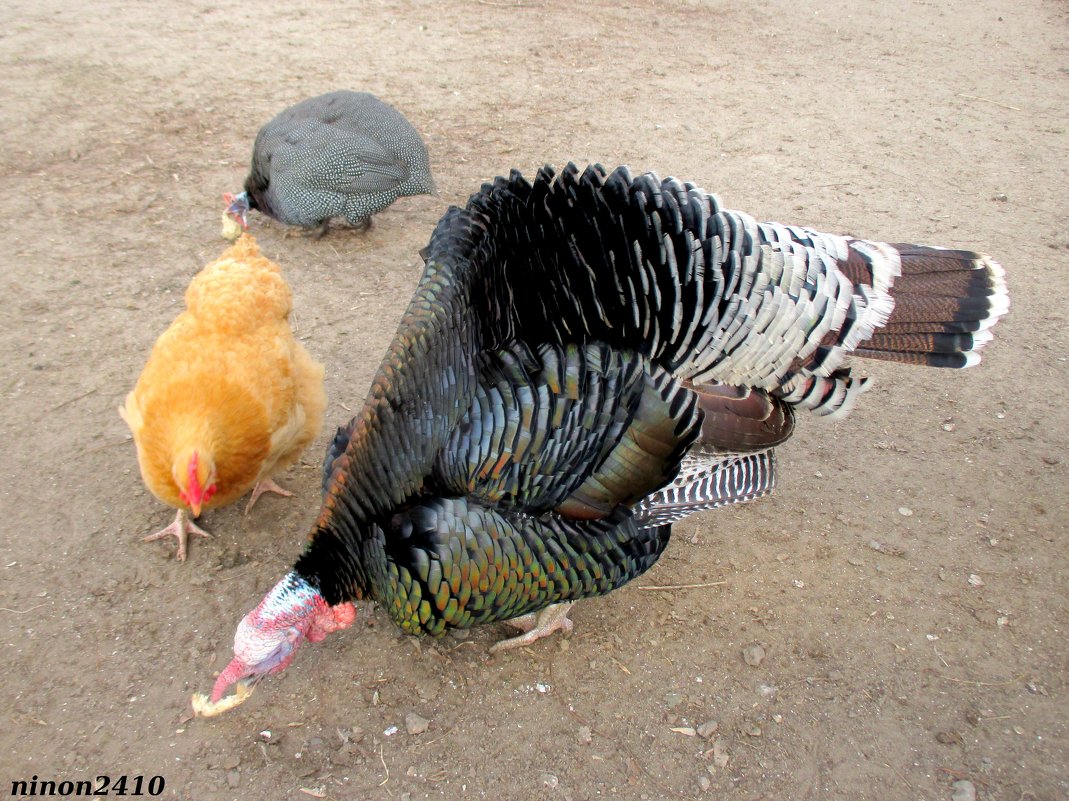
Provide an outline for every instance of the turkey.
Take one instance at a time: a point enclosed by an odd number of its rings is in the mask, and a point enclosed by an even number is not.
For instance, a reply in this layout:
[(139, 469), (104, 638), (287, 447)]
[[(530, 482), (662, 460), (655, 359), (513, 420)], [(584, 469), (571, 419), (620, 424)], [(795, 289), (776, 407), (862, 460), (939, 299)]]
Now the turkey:
[(226, 689), (286, 668), (303, 639), (316, 641), (353, 622), (353, 600), (373, 599), (406, 633), (440, 635), (451, 628), (508, 620), (527, 633), (494, 646), (497, 651), (572, 626), (565, 613), (575, 600), (607, 593), (649, 570), (668, 543), (672, 523), (696, 511), (762, 496), (774, 486), (773, 448), (791, 436), (797, 410), (835, 418), (847, 413), (867, 385), (843, 364), (847, 355), (957, 369), (975, 364), (994, 324), (1009, 308), (1001, 266), (979, 253), (853, 239), (754, 219), (720, 207), (718, 200), (688, 182), (571, 165), (558, 174), (547, 166), (530, 183), (517, 173), (484, 186), (466, 205), (444, 214), (426, 250), (425, 271), (358, 416), (336, 434), (324, 462), (322, 506), (305, 549), (293, 568), (239, 624), (233, 656), (203, 704), (227, 703)]
[(261, 128), (255, 140), (250, 171), (241, 194), (224, 196), (229, 205), (226, 212), (243, 229), (247, 228), (247, 211), (253, 208), (286, 224), (311, 228), (320, 227), (319, 234), (325, 233), (331, 217), (344, 217), (352, 226), (367, 227), (373, 215), (393, 203), (398, 197), (433, 193), (435, 189), (426, 146), (418, 133), (399, 111), (367, 92), (337, 91), (305, 100), (281, 112)]

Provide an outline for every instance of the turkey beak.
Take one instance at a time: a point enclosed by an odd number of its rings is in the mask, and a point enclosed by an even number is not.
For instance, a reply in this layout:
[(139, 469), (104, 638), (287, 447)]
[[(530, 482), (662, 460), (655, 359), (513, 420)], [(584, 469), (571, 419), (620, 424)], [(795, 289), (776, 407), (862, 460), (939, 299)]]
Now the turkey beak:
[[(235, 657), (220, 674), (215, 682), (211, 696), (212, 703), (217, 703), (226, 693), (230, 686), (246, 678), (254, 675), (254, 671), (239, 658)], [(255, 683), (258, 677), (252, 679), (250, 683)]]

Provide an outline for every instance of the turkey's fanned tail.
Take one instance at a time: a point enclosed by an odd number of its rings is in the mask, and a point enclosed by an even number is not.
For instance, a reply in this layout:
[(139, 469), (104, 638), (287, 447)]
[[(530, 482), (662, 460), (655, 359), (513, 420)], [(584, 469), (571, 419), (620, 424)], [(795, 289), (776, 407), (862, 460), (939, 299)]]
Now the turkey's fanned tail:
[(885, 324), (855, 350), (858, 356), (939, 367), (964, 368), (980, 362), (979, 350), (993, 338), (989, 330), (1008, 310), (1009, 302), (1003, 269), (998, 263), (980, 253), (895, 243), (901, 263), (901, 273), (891, 292), (896, 306)]
[(976, 362), (990, 326), (1009, 308), (1001, 267), (976, 253), (856, 239), (772, 222), (759, 222), (745, 213), (721, 208), (717, 199), (692, 184), (645, 174), (634, 178), (625, 167), (608, 174), (596, 164), (582, 172), (570, 164), (558, 173), (547, 167), (530, 183), (517, 173), (485, 186), (469, 203), (467, 211), (484, 223), (487, 232), (474, 263), (484, 295), (477, 312), (495, 346), (515, 338), (558, 343), (596, 341), (637, 350), (685, 381), (755, 388), (822, 415), (845, 415), (865, 388), (865, 380), (852, 377), (844, 361), (851, 355), (946, 367), (966, 367)]

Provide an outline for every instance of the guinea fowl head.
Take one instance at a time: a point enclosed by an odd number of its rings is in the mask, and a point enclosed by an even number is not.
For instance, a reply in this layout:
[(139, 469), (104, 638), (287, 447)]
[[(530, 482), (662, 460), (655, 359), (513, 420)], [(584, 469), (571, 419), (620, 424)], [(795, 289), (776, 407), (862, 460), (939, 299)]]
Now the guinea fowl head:
[(242, 192), (236, 195), (229, 193), (223, 194), (223, 199), (227, 206), (225, 214), (239, 224), (242, 230), (248, 230), (247, 217), (247, 213), (252, 206), (249, 196), (247, 192)]
[(211, 696), (211, 702), (218, 702), (230, 686), (246, 678), (253, 684), (265, 676), (282, 671), (292, 662), (296, 650), (304, 640), (318, 642), (334, 631), (351, 626), (357, 614), (352, 603), (342, 603), (332, 607), (310, 584), (294, 572), (289, 572), (239, 624), (234, 638), (234, 658), (217, 678)]

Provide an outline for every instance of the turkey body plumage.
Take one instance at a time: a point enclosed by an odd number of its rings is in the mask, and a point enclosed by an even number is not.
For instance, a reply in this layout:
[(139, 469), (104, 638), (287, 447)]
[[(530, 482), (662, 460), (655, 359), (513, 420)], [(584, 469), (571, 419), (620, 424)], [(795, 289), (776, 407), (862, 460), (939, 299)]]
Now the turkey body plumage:
[(351, 225), (360, 225), (401, 197), (435, 192), (426, 146), (417, 131), (399, 111), (367, 92), (336, 91), (302, 101), (278, 114), (261, 128), (255, 140), (249, 175), (245, 181), (243, 198), (248, 208), (254, 208), (286, 224), (312, 228), (337, 217), (344, 217)]
[(720, 208), (716, 199), (690, 184), (592, 167), (581, 173), (571, 164), (558, 175), (546, 167), (530, 183), (517, 173), (493, 182), (442, 218), (425, 252), (425, 271), (358, 416), (337, 432), (324, 461), (323, 504), (305, 550), (292, 569), (242, 621), (235, 636), (234, 658), (216, 681), (208, 711), (232, 683), (285, 669), (302, 639), (316, 641), (354, 620), (353, 599), (374, 599), (406, 632), (432, 635), (501, 619), (535, 627), (512, 645), (572, 624), (561, 614), (575, 600), (609, 592), (649, 570), (668, 544), (672, 523), (696, 511), (759, 497), (774, 486), (774, 448), (792, 435), (796, 409), (827, 416), (843, 415), (866, 386), (842, 364), (848, 354), (944, 367), (969, 367), (1009, 304), (1002, 271), (992, 260), (973, 252), (871, 242), (769, 223)]
[(769, 223), (720, 208), (716, 199), (690, 184), (592, 167), (581, 173), (571, 165), (558, 175), (546, 168), (530, 183), (516, 173), (485, 186), (464, 209), (452, 208), (440, 222), (427, 250), (425, 272), (359, 416), (338, 432), (324, 464), (324, 503), (311, 539), (289, 580), (306, 582), (331, 605), (359, 597), (379, 601), (403, 630), (438, 635), (448, 628), (513, 618), (548, 606), (608, 592), (647, 571), (667, 545), (671, 523), (695, 511), (760, 496), (773, 488), (773, 448), (791, 435), (797, 408), (832, 416), (846, 413), (865, 386), (841, 364), (848, 354), (944, 367), (968, 367), (1009, 305), (1000, 266), (978, 253), (863, 241)]

